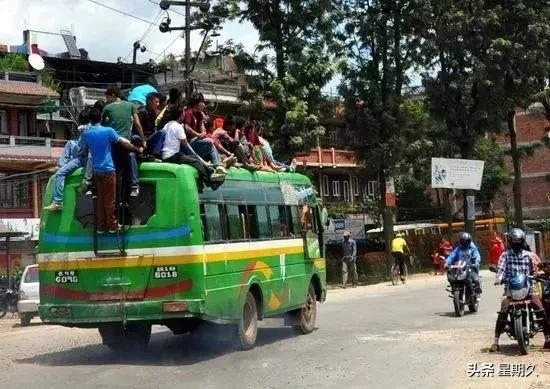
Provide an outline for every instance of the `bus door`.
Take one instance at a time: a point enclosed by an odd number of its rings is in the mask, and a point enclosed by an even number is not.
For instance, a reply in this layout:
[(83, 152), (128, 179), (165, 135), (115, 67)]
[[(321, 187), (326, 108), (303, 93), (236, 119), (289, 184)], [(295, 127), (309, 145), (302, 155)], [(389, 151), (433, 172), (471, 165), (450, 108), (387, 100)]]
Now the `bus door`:
[(323, 237), (318, 207), (307, 204), (303, 204), (300, 206), (302, 229), (302, 234), (304, 241), (304, 250), (306, 259), (318, 259), (323, 257)]

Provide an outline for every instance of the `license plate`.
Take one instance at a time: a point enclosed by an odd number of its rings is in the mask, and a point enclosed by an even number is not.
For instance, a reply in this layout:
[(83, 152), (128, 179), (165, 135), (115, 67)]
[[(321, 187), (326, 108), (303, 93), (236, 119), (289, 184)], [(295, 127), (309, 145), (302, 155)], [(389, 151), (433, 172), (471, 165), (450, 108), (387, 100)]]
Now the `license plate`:
[(57, 271), (56, 273), (55, 282), (58, 284), (77, 283), (79, 282), (78, 273), (76, 270), (71, 270), (69, 271)]
[(154, 278), (157, 279), (162, 279), (177, 278), (178, 276), (177, 267), (175, 266), (162, 266), (158, 267), (154, 267)]

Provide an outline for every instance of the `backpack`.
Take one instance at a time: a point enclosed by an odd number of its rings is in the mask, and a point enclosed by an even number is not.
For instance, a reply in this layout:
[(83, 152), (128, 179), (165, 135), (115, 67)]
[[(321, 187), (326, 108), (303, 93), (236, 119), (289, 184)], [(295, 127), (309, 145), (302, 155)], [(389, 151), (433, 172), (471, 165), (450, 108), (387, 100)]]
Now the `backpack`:
[(155, 158), (162, 159), (162, 150), (164, 146), (166, 135), (165, 131), (161, 130), (162, 131), (157, 131), (148, 138), (147, 143), (147, 147), (145, 151), (146, 155), (153, 155)]

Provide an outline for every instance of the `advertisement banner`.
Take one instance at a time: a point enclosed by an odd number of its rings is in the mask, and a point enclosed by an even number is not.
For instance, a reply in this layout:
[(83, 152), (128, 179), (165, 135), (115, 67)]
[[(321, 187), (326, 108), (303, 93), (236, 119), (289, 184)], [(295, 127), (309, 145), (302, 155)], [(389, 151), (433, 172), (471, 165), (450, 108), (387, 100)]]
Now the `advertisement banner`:
[(432, 177), (431, 182), (432, 188), (467, 189), (480, 190), (485, 161), (460, 159), (432, 158)]

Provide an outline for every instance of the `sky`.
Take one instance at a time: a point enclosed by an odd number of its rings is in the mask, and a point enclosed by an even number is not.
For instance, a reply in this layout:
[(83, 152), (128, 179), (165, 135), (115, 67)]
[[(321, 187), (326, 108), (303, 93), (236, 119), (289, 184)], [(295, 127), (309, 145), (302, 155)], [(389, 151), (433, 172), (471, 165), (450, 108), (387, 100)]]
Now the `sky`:
[[(15, 45), (23, 43), (22, 31), (26, 29), (57, 33), (61, 30), (70, 30), (77, 38), (77, 47), (87, 49), (92, 60), (116, 62), (118, 57), (122, 57), (127, 62), (132, 62), (132, 46), (136, 40), (141, 39), (149, 51), (144, 53), (138, 52), (138, 64), (152, 59), (159, 62), (167, 53), (182, 54), (185, 48), (183, 37), (178, 39), (178, 31), (167, 33), (161, 33), (157, 26), (153, 26), (144, 38), (142, 38), (151, 25), (145, 21), (160, 23), (166, 15), (157, 4), (161, 0), (0, 0), (0, 9), (2, 13), (2, 23), (0, 23), (0, 44)], [(233, 21), (225, 23), (220, 31), (221, 36), (213, 39), (221, 44), (231, 38), (236, 43), (242, 43), (248, 52), (254, 51), (258, 38), (258, 33), (250, 23)], [(31, 41), (38, 44), (41, 49), (51, 53), (59, 53), (67, 50), (61, 36), (39, 34), (31, 34)], [(173, 11), (183, 12), (183, 7), (170, 7), (171, 26), (182, 26), (185, 18)], [(197, 50), (200, 46), (202, 38), (195, 30), (192, 34), (191, 50)], [(336, 76), (324, 89), (328, 93), (335, 93), (340, 77)], [(100, 3), (145, 20), (141, 21), (104, 7), (95, 3)]]
[[(37, 30), (57, 33), (61, 30), (71, 30), (76, 37), (78, 47), (87, 49), (92, 60), (115, 62), (119, 56), (125, 58), (127, 62), (132, 62), (131, 54), (133, 42), (141, 38), (151, 24), (121, 14), (101, 6), (89, 0), (0, 0), (0, 8), (2, 12), (2, 23), (0, 23), (0, 44), (17, 45), (23, 42), (22, 31), (26, 29)], [(146, 62), (151, 58), (160, 61), (165, 53), (181, 54), (185, 48), (184, 39), (175, 39), (181, 32), (161, 33), (157, 26), (153, 26), (143, 41), (149, 51), (144, 53), (138, 52), (138, 63)], [(157, 0), (93, 0), (149, 21), (155, 20), (160, 10)], [(250, 23), (227, 22), (222, 28), (220, 37), (216, 38), (220, 44), (229, 39), (242, 43), (247, 50), (253, 51), (258, 39), (258, 34)], [(41, 34), (34, 35), (30, 37), (41, 49), (53, 53), (67, 51), (61, 37)], [(172, 26), (183, 26), (184, 17), (172, 11), (184, 12), (182, 7), (173, 7), (169, 10)], [(198, 32), (192, 32), (192, 50), (198, 49), (202, 39)], [(163, 10), (156, 24), (158, 24), (166, 14)]]

